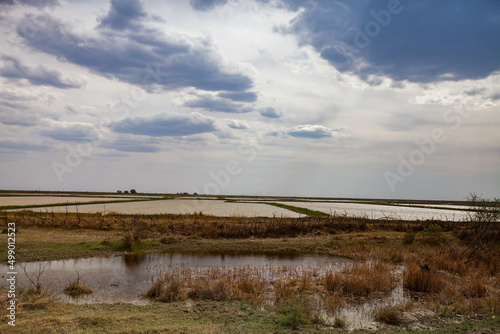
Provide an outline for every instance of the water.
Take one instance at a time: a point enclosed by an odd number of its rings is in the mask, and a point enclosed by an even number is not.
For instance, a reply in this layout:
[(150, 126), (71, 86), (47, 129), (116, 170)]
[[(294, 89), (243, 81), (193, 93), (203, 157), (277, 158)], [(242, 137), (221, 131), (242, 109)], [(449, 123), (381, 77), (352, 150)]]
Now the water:
[(353, 203), (318, 202), (287, 202), (285, 201), (280, 203), (322, 212), (329, 214), (336, 214), (337, 216), (346, 214), (351, 217), (366, 217), (372, 219), (381, 219), (385, 218), (392, 219), (415, 220), (430, 220), (432, 219), (448, 221), (460, 221), (466, 219), (469, 213), (465, 211), (425, 208), (396, 206), (371, 204)]
[[(290, 217), (297, 218), (303, 215), (288, 210), (264, 204), (254, 203), (239, 203), (227, 202), (218, 200), (171, 199), (173, 200), (160, 200), (136, 202), (100, 204), (78, 205), (78, 212), (83, 213), (107, 213), (114, 212), (124, 214), (191, 214), (201, 212), (206, 215), (210, 215), (224, 217), (238, 216), (245, 217)], [(76, 212), (76, 205), (71, 206), (53, 207), (47, 208), (48, 211), (61, 212)], [(46, 208), (43, 208), (44, 213)]]
[[(115, 201), (123, 198), (101, 197), (84, 197), (62, 196), (0, 196), (0, 206), (14, 206), (37, 205), (49, 205), (53, 204), (76, 203), (81, 203), (99, 201)], [(129, 199), (135, 199), (135, 197), (126, 197)]]
[[(45, 271), (41, 276), (41, 285), (59, 300), (73, 303), (120, 302), (146, 303), (150, 301), (143, 298), (143, 294), (151, 286), (151, 278), (160, 271), (183, 267), (189, 268), (198, 274), (202, 274), (210, 267), (222, 267), (226, 268), (247, 267), (273, 279), (292, 273), (300, 277), (301, 273), (316, 271), (319, 274), (323, 274), (328, 270), (338, 270), (352, 261), (347, 259), (323, 255), (248, 254), (217, 254), (155, 253), (140, 253), (114, 257), (78, 259), (25, 263), (27, 273), (33, 278), (46, 263)], [(81, 282), (93, 289), (93, 293), (75, 299), (63, 293), (64, 287), (77, 278), (79, 273)], [(29, 287), (29, 281), (23, 272), (21, 265), (17, 265), (18, 287)], [(7, 265), (0, 265), (0, 272), (4, 273), (8, 272)], [(3, 278), (0, 285), (6, 287), (6, 282)]]

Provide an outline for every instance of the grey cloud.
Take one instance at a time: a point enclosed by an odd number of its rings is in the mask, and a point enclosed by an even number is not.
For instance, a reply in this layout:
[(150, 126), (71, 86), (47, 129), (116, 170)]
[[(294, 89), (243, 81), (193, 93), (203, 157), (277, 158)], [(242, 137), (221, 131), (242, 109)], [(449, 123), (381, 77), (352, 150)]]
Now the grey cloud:
[(60, 5), (60, 3), (56, 0), (2, 0), (1, 2), (0, 0), (0, 5), (12, 5), (19, 4), (26, 5), (39, 8), (39, 9), (47, 7), (55, 7)]
[[(326, 1), (301, 1), (302, 11), (290, 22), (289, 26), (278, 30), (283, 33), (290, 33), (296, 36), (300, 44), (313, 46), (320, 55), (339, 71), (356, 75), (365, 81), (372, 76), (389, 77), (394, 80), (424, 83), (442, 81), (457, 81), (465, 79), (477, 79), (486, 77), (500, 69), (499, 44), (500, 46), (500, 22), (497, 18), (500, 7), (500, 3), (496, 1), (473, 2), (464, 0), (450, 0), (394, 1), (386, 2), (362, 0), (354, 2)], [(297, 11), (299, 6), (295, 3), (282, 2), (292, 10)], [(398, 5), (391, 7), (392, 13), (387, 9), (391, 3)]]
[(269, 107), (262, 109), (260, 112), (261, 115), (268, 118), (275, 118), (273, 119), (280, 118), (282, 115), (282, 113), (277, 111), (275, 108), (271, 107)]
[(21, 151), (47, 151), (51, 148), (50, 147), (45, 145), (39, 145), (21, 141), (9, 140), (1, 140), (0, 143), (0, 149), (7, 149)]
[(496, 101), (496, 100), (500, 100), (500, 93), (495, 93), (497, 94), (493, 94), (491, 97), (491, 100)]
[(47, 69), (45, 66), (41, 65), (34, 67), (29, 67), (23, 64), (18, 60), (12, 57), (2, 55), (0, 58), (3, 62), (3, 66), (0, 69), (0, 76), (7, 78), (16, 80), (19, 79), (25, 79), (34, 85), (40, 85), (51, 86), (63, 89), (74, 88), (80, 88), (85, 85), (85, 81), (78, 77), (64, 77), (60, 71)]
[(7, 125), (24, 126), (28, 127), (36, 125), (39, 120), (32, 115), (26, 114), (17, 110), (6, 112), (2, 112), (0, 108), (0, 123)]
[(134, 152), (151, 153), (159, 151), (158, 145), (158, 140), (151, 140), (151, 137), (146, 140), (141, 138), (133, 137), (128, 137), (123, 136), (112, 142), (101, 143), (100, 146), (106, 148), (112, 149), (116, 151), (123, 152)]
[(93, 141), (97, 139), (97, 132), (95, 128), (92, 124), (88, 123), (72, 122), (50, 122), (46, 129), (39, 130), (39, 133), (55, 140), (76, 142), (80, 142)]
[(469, 95), (467, 96), (472, 96), (481, 95), (488, 90), (484, 87), (475, 87), (470, 89), (464, 90), (464, 94)]
[(178, 41), (167, 37), (164, 32), (153, 28), (147, 28), (140, 22), (132, 29), (119, 30), (101, 29), (96, 30), (102, 35), (94, 38), (74, 34), (71, 28), (47, 14), (44, 16), (45, 23), (36, 34), (36, 38), (31, 38), (23, 30), (23, 26), (27, 24), (27, 17), (18, 24), (18, 34), (25, 37), (25, 43), (38, 50), (55, 56), (61, 61), (66, 61), (83, 66), (94, 72), (109, 78), (115, 78), (121, 81), (140, 86), (149, 91), (154, 91), (158, 89), (171, 90), (186, 87), (194, 87), (201, 90), (214, 91), (244, 92), (253, 87), (252, 81), (248, 76), (237, 73), (229, 73), (223, 70), (220, 65), (220, 57), (208, 41), (192, 40)]
[(256, 101), (257, 99), (257, 94), (253, 92), (222, 92), (217, 94), (219, 95), (217, 96), (239, 102), (246, 102), (251, 103)]
[(229, 100), (217, 98), (206, 96), (200, 96), (193, 100), (187, 101), (184, 105), (191, 108), (198, 108), (203, 109), (209, 111), (221, 112), (230, 113), (246, 113), (251, 111), (252, 109), (240, 103), (236, 103)]
[(143, 7), (142, 1), (134, 0), (111, 0), (111, 6), (106, 16), (99, 19), (101, 27), (109, 27), (113, 29), (120, 30), (136, 26), (137, 22), (144, 18), (148, 16)]
[(195, 10), (202, 11), (207, 11), (212, 9), (218, 6), (224, 6), (227, 2), (227, 0), (190, 0), (190, 4)]
[(227, 125), (232, 128), (240, 130), (249, 129), (249, 125), (243, 120), (239, 120), (233, 119), (227, 121)]
[(288, 135), (293, 137), (315, 139), (319, 139), (329, 137), (346, 136), (349, 134), (343, 129), (332, 129), (319, 125), (312, 125), (306, 124), (308, 125), (300, 125), (293, 128), (288, 131)]
[(181, 114), (177, 115), (160, 114), (154, 117), (148, 118), (141, 117), (127, 118), (121, 121), (112, 123), (108, 126), (115, 132), (122, 133), (126, 133), (138, 135), (145, 135), (155, 137), (162, 137), (169, 136), (173, 137), (180, 136), (185, 136), (216, 131), (217, 129), (214, 124), (216, 119), (205, 116), (199, 113), (192, 113), (189, 115), (185, 115)]

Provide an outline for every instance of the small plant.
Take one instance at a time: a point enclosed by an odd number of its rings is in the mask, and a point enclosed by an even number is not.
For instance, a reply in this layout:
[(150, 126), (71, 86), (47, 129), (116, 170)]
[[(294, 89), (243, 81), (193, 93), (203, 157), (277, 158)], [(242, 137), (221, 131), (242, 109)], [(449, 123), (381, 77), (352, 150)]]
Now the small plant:
[(346, 327), (346, 322), (343, 320), (337, 317), (336, 316), (333, 323), (333, 327), (336, 328), (337, 328), (341, 329)]
[(403, 321), (402, 320), (400, 313), (397, 309), (398, 308), (391, 306), (387, 306), (389, 307), (384, 307), (378, 310), (375, 315), (375, 319), (380, 322), (390, 325), (392, 325), (396, 326), (401, 325)]
[(416, 236), (416, 233), (412, 230), (408, 230), (405, 234), (403, 238), (403, 244), (407, 245), (411, 245), (414, 241)]
[(278, 309), (278, 325), (285, 327), (290, 327), (296, 329), (301, 326), (306, 325), (310, 323), (309, 319), (304, 315), (306, 310), (299, 304), (292, 300), (286, 300)]

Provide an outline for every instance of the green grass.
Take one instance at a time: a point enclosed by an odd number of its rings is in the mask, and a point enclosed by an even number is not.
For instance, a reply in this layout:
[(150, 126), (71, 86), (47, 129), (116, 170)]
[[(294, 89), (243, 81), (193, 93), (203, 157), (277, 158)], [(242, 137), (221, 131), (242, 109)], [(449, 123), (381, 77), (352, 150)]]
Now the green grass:
[(285, 209), (301, 214), (309, 216), (323, 216), (328, 215), (324, 213), (319, 211), (312, 210), (305, 208), (288, 205), (283, 204), (279, 203), (275, 203), (261, 202), (262, 204), (266, 204)]

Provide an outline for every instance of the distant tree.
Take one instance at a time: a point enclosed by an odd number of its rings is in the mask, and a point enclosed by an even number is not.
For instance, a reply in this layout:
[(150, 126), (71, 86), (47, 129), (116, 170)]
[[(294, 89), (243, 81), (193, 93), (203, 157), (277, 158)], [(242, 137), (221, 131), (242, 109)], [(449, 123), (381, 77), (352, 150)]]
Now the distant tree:
[(130, 192), (132, 194), (137, 194), (137, 191), (135, 189), (131, 189)]
[(120, 194), (123, 192), (121, 190), (117, 190), (117, 193)]
[(126, 190), (122, 193), (127, 194), (130, 192), (127, 190)]

